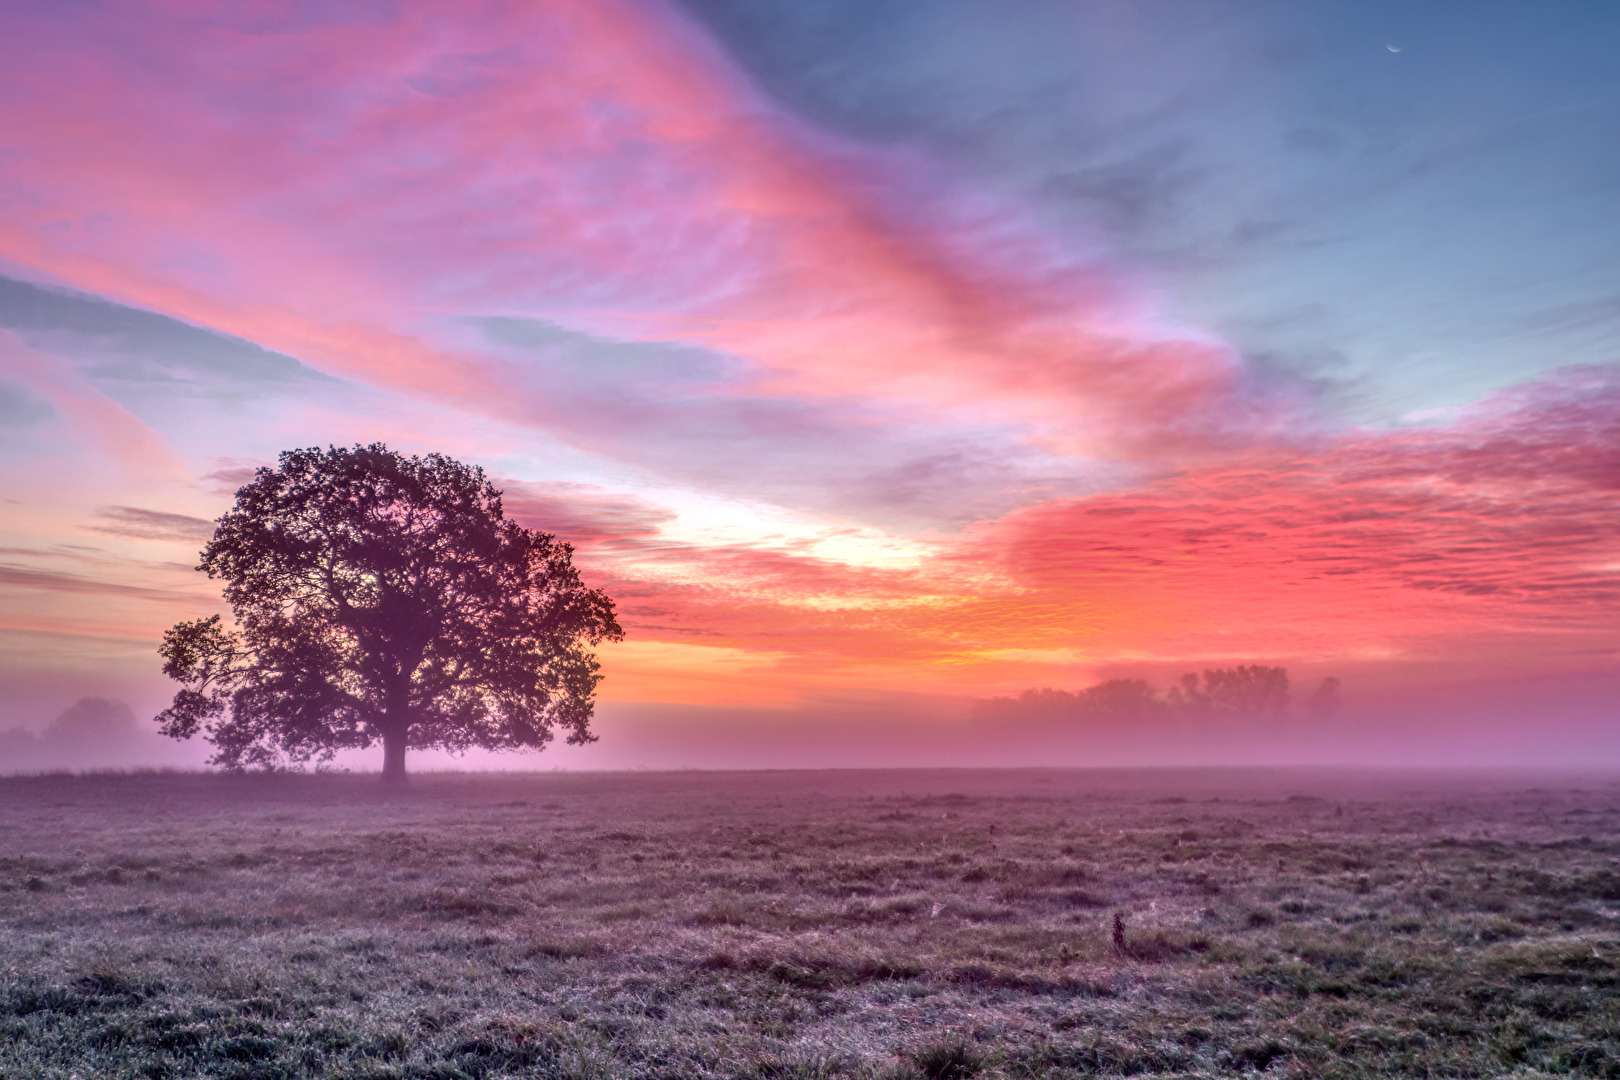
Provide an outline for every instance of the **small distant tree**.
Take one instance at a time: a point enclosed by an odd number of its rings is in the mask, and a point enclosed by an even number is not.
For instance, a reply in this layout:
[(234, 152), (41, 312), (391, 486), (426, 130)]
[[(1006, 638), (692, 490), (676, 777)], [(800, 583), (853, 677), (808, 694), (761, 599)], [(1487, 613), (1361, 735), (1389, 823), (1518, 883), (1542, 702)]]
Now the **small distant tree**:
[(1078, 716), (1080, 712), (1080, 700), (1077, 694), (1049, 687), (1023, 690), (1017, 697), (998, 697), (977, 700), (973, 705), (972, 712), (977, 720), (992, 722), (1012, 722), (1034, 720), (1067, 719)]
[(1152, 686), (1144, 680), (1112, 679), (1089, 687), (1077, 694), (1080, 711), (1091, 715), (1116, 719), (1140, 719), (1163, 711), (1164, 705), (1156, 697)]
[(1280, 715), (1287, 711), (1289, 700), (1289, 684), (1286, 668), (1257, 665), (1245, 665), (1233, 668), (1206, 669), (1200, 677), (1191, 673), (1183, 676), (1178, 686), (1172, 687), (1168, 695), (1171, 706), (1184, 713), (1196, 716), (1216, 714), (1253, 716)]
[(590, 646), (623, 637), (609, 596), (584, 586), (571, 563), (572, 547), (505, 518), (500, 493), (479, 470), (438, 454), (412, 458), (377, 445), (284, 451), (276, 468), (261, 468), (219, 523), (197, 569), (223, 581), (235, 628), (215, 616), (178, 624), (164, 635), (164, 672), (182, 684), (171, 707), (157, 717), (164, 734), (182, 740), (202, 731), (217, 750), (212, 760), (230, 770), (330, 758), (340, 749), (384, 745), (384, 781), (404, 781), (406, 748), (539, 749), (560, 729), (571, 743), (588, 743), (599, 667)]
[(1324, 678), (1308, 700), (1308, 708), (1313, 715), (1325, 719), (1337, 715), (1340, 705), (1340, 695), (1341, 682), (1339, 678), (1331, 676)]
[(1259, 665), (1246, 665), (1233, 668), (1204, 671), (1206, 690), (1214, 712), (1250, 715), (1280, 715), (1288, 710), (1289, 698), (1289, 681), (1285, 668)]
[(1172, 710), (1185, 716), (1198, 717), (1206, 716), (1211, 711), (1210, 698), (1200, 685), (1200, 677), (1195, 673), (1189, 673), (1182, 676), (1178, 684), (1171, 687), (1167, 693), (1167, 703)]
[(974, 715), (981, 719), (994, 721), (1050, 719), (1078, 721), (1095, 718), (1133, 720), (1164, 713), (1165, 703), (1157, 698), (1153, 687), (1144, 680), (1113, 679), (1073, 692), (1050, 688), (1031, 689), (1021, 692), (1016, 698), (1000, 697), (975, 702)]
[(49, 748), (70, 751), (93, 751), (117, 748), (139, 738), (140, 732), (134, 712), (127, 703), (99, 697), (80, 698), (57, 716), (42, 734), (42, 742)]

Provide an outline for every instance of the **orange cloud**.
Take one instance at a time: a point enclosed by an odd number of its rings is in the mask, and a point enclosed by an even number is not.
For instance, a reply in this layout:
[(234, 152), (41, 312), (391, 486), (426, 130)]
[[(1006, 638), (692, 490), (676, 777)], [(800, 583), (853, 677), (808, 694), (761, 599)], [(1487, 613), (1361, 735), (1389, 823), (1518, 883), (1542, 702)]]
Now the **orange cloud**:
[(1013, 679), (1075, 681), (1086, 673), (1118, 665), (1193, 665), (1212, 658), (1298, 658), (1307, 663), (1472, 666), (1504, 674), (1612, 668), (1620, 657), (1612, 616), (1620, 599), (1620, 444), (1611, 418), (1620, 413), (1620, 377), (1612, 370), (1582, 370), (1485, 402), (1448, 428), (1348, 435), (1307, 454), (1271, 451), (1181, 474), (1138, 490), (1038, 504), (937, 542), (931, 555), (910, 569), (853, 568), (785, 551), (627, 546), (592, 554), (626, 598), (627, 622), (641, 637), (671, 641), (700, 632), (707, 643), (774, 654), (774, 667), (809, 686), (838, 680), (894, 688), (918, 682), (990, 689)]

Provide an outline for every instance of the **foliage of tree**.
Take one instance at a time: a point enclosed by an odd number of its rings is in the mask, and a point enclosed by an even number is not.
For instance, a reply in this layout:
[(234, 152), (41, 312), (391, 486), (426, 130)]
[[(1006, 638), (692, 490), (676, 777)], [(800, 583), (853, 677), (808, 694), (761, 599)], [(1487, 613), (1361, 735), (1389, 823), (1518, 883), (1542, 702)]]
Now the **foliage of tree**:
[(1308, 700), (1308, 708), (1313, 715), (1322, 718), (1328, 718), (1338, 714), (1340, 703), (1339, 695), (1341, 684), (1339, 678), (1330, 676), (1323, 679)]
[(1048, 688), (1025, 690), (1016, 698), (996, 698), (977, 703), (975, 711), (980, 717), (990, 719), (1016, 716), (1032, 718), (1099, 718), (1135, 720), (1163, 712), (1166, 706), (1156, 696), (1153, 687), (1144, 680), (1108, 680), (1074, 692)]
[(134, 712), (126, 702), (99, 697), (80, 698), (58, 715), (42, 734), (46, 743), (68, 748), (91, 748), (126, 742), (141, 735)]
[(0, 731), (0, 769), (55, 766), (110, 765), (138, 745), (144, 737), (131, 707), (125, 702), (98, 697), (87, 697), (75, 701), (38, 734), (23, 726)]
[[(1160, 698), (1148, 681), (1121, 679), (1108, 680), (1077, 691), (1043, 688), (1024, 691), (1015, 698), (997, 697), (976, 703), (975, 714), (985, 720), (1036, 719), (1104, 719), (1137, 721), (1174, 716), (1197, 720), (1221, 717), (1280, 717), (1288, 713), (1290, 686), (1286, 668), (1253, 664), (1186, 674)], [(1308, 704), (1314, 716), (1332, 716), (1337, 708), (1340, 680), (1329, 676), (1310, 697)]]
[(1080, 691), (1078, 697), (1081, 709), (1087, 715), (1120, 719), (1138, 719), (1163, 711), (1164, 705), (1156, 699), (1154, 688), (1144, 680), (1114, 679), (1099, 683)]
[(439, 454), (411, 458), (377, 445), (284, 451), (276, 468), (261, 468), (221, 519), (197, 569), (223, 581), (236, 626), (216, 616), (177, 624), (163, 638), (164, 672), (183, 685), (158, 721), (164, 734), (183, 739), (202, 731), (215, 748), (214, 762), (230, 770), (329, 759), (339, 750), (384, 745), (384, 780), (403, 780), (406, 748), (540, 749), (561, 729), (570, 743), (588, 742), (599, 668), (591, 646), (623, 637), (609, 596), (580, 582), (569, 545), (504, 517), (501, 495), (480, 470)]
[(974, 700), (971, 706), (971, 715), (975, 721), (997, 726), (1025, 721), (1072, 717), (1076, 715), (1073, 705), (1074, 695), (1068, 692), (1051, 688), (1027, 689), (1015, 697), (1000, 696)]
[(1167, 696), (1170, 707), (1181, 713), (1195, 715), (1279, 716), (1287, 712), (1289, 701), (1289, 681), (1285, 668), (1256, 665), (1244, 665), (1233, 668), (1206, 669), (1201, 676), (1191, 673), (1182, 676), (1179, 685), (1172, 687)]

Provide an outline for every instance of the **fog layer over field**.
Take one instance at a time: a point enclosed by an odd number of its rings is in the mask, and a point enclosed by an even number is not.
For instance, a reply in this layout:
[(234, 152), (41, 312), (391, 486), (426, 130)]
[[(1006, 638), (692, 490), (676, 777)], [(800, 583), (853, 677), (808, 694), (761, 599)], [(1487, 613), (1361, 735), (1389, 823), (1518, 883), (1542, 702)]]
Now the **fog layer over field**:
[(0, 773), (66, 769), (100, 769), (151, 766), (197, 766), (206, 755), (205, 747), (180, 745), (159, 735), (146, 717), (138, 717), (128, 703), (99, 697), (86, 697), (75, 702), (38, 731), (26, 726), (0, 727)]
[[(1549, 706), (1546, 688), (1473, 688), (1396, 706), (1355, 702), (1334, 716), (1313, 716), (1301, 707), (1280, 718), (1210, 717), (1200, 721), (1164, 715), (1131, 721), (1046, 715), (1037, 710), (987, 712), (964, 700), (925, 696), (834, 700), (812, 707), (765, 709), (604, 702), (593, 725), (600, 741), (581, 747), (554, 744), (542, 753), (410, 752), (411, 770), (875, 768), (1061, 765), (1336, 764), (1383, 766), (1564, 767), (1620, 769), (1620, 735), (1607, 686), (1556, 687), (1566, 697)], [(211, 749), (199, 739), (181, 743), (160, 736), (150, 718), (162, 701), (141, 710), (118, 700), (87, 697), (43, 721), (0, 723), (0, 775), (41, 770), (203, 766)], [(340, 770), (377, 771), (381, 764), (381, 748), (341, 753), (331, 764)]]
[[(237, 491), (283, 451), (381, 442), (404, 454), (442, 453), (489, 470), (511, 519), (573, 544), (584, 582), (616, 599), (627, 640), (602, 650), (601, 745), (523, 762), (547, 767), (1018, 761), (1227, 760), (1615, 761), (1594, 702), (1619, 701), (1620, 417), (1617, 4), (1239, 3), (968, 3), (961, 0), (614, 0), (202, 4), (0, 3), (0, 731), (25, 725), (36, 740), (75, 699), (105, 696), (147, 718), (168, 703), (156, 651), (166, 628), (226, 611), (219, 586), (193, 568)], [(1285, 664), (1299, 687), (1342, 678), (1346, 708), (1327, 730), (965, 730), (972, 700), (1120, 678), (1166, 686), (1192, 669)]]

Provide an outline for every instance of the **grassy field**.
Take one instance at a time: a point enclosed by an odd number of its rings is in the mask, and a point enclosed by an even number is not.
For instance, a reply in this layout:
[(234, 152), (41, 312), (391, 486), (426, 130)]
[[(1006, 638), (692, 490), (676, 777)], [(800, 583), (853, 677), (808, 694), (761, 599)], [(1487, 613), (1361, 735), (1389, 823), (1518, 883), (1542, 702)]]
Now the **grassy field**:
[(428, 775), (391, 794), (369, 777), (155, 775), (0, 779), (0, 1076), (287, 1077), (916, 1077), (1133, 1075), (1480, 1076), (1555, 1074), (1620, 1077), (1620, 784), (1602, 779), (1116, 771)]

